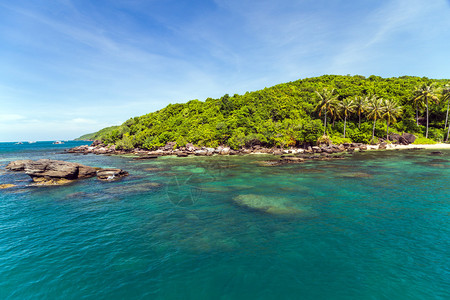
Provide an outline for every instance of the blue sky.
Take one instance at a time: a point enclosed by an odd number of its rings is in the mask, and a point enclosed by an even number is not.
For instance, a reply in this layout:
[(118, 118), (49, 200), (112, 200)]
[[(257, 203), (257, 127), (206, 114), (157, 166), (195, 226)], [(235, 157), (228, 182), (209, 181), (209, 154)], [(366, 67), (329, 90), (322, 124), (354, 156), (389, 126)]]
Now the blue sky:
[(188, 0), (98, 0), (94, 1), (56, 0), (0, 0), (0, 141), (71, 139), (107, 126), (120, 124), (129, 118), (160, 109), (168, 104), (246, 92), (302, 78), (327, 74), (377, 75), (385, 77), (408, 75), (450, 79), (450, 0), (425, 1), (421, 0), (270, 0), (218, 0), (212, 1)]

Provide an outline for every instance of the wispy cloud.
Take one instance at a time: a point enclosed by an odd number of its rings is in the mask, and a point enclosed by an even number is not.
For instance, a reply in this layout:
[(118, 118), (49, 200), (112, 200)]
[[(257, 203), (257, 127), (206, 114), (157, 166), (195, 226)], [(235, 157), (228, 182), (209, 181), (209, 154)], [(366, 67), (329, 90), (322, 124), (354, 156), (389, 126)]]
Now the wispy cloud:
[[(358, 27), (353, 28), (351, 32), (351, 36), (347, 44), (338, 54), (334, 56), (333, 63), (330, 67), (331, 72), (341, 72), (346, 69), (351, 70), (360, 69), (358, 70), (367, 69), (367, 64), (386, 68), (385, 62), (377, 63), (373, 63), (373, 61), (388, 60), (393, 51), (402, 51), (402, 55), (405, 57), (423, 56), (420, 52), (414, 51), (420, 46), (420, 41), (425, 41), (436, 32), (437, 23), (450, 24), (445, 16), (450, 12), (449, 8), (445, 5), (445, 1), (424, 2), (419, 0), (391, 0), (369, 14)], [(403, 70), (398, 70), (394, 75), (400, 75)], [(404, 54), (409, 51), (409, 55)]]

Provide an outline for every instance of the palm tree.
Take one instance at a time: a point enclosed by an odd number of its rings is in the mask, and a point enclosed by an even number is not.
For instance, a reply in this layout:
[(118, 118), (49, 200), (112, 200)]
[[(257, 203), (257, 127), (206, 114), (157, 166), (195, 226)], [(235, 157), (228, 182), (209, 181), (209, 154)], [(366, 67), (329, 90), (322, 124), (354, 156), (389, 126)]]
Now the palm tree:
[(420, 98), (416, 98), (416, 94), (414, 92), (414, 94), (410, 101), (412, 105), (414, 105), (416, 113), (416, 125), (419, 126), (419, 110), (423, 109), (423, 103)]
[[(442, 99), (440, 100), (444, 101), (447, 100), (447, 106), (446, 115), (444, 131), (447, 128), (448, 124), (447, 125), (449, 112), (450, 100), (450, 84), (446, 84), (443, 89), (442, 92)], [(448, 137), (447, 138), (448, 140)]]
[(426, 109), (426, 138), (428, 138), (429, 118), (429, 100), (430, 100), (437, 103), (439, 100), (437, 96), (435, 95), (434, 90), (433, 84), (429, 85), (423, 84), (421, 87), (416, 90), (414, 96), (413, 101), (417, 103), (418, 102), (420, 102), (425, 103)]
[(396, 122), (397, 120), (396, 118), (400, 116), (402, 111), (402, 108), (398, 102), (393, 100), (385, 100), (383, 103), (383, 113), (382, 118), (386, 119), (387, 125), (386, 139), (388, 140), (388, 138), (389, 126), (391, 122)]
[(377, 118), (378, 119), (382, 117), (383, 110), (384, 108), (383, 104), (383, 100), (382, 98), (372, 97), (369, 102), (368, 104), (368, 108), (369, 114), (367, 115), (368, 119), (372, 119), (374, 120), (373, 127), (372, 140), (374, 139), (374, 135)]
[(341, 117), (340, 114), (341, 113), (338, 100), (336, 99), (337, 100), (332, 102), (334, 103), (331, 103), (331, 111), (333, 123), (332, 122), (332, 126), (334, 129), (336, 119), (339, 119)]
[(355, 97), (354, 102), (355, 107), (355, 111), (358, 116), (359, 121), (358, 122), (358, 128), (362, 127), (361, 126), (361, 117), (362, 113), (366, 110), (367, 104), (371, 96), (368, 96), (364, 97)]
[(321, 116), (321, 114), (324, 110), (324, 135), (326, 135), (327, 111), (328, 112), (329, 112), (333, 115), (334, 111), (333, 107), (334, 107), (337, 100), (337, 95), (334, 95), (334, 88), (330, 91), (328, 91), (325, 87), (322, 92), (315, 91), (318, 96), (319, 101), (320, 101), (318, 105), (316, 107), (316, 111), (319, 111), (319, 116)]
[(447, 108), (446, 115), (444, 131), (448, 126), (447, 136), (446, 137), (446, 141), (447, 143), (449, 138), (450, 132), (450, 124), (448, 124), (449, 107), (450, 103), (450, 84), (446, 84), (443, 89), (442, 92), (442, 101), (448, 100), (447, 101)]
[(447, 137), (446, 136), (446, 141), (447, 143), (449, 138), (450, 132), (450, 126), (448, 126)]
[(344, 139), (346, 136), (346, 121), (348, 116), (352, 113), (353, 113), (356, 107), (355, 101), (354, 100), (349, 98), (345, 98), (343, 101), (338, 104), (340, 111), (343, 114), (344, 118)]

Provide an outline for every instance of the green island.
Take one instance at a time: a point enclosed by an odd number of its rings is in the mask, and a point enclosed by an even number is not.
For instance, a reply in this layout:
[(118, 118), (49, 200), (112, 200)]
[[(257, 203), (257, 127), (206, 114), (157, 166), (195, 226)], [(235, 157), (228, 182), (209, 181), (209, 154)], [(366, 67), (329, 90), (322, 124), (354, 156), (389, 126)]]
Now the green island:
[(407, 76), (390, 78), (357, 76), (325, 75), (276, 85), (272, 87), (239, 95), (225, 95), (218, 99), (208, 98), (204, 101), (192, 100), (185, 103), (170, 104), (161, 110), (129, 119), (119, 126), (111, 126), (91, 134), (84, 135), (78, 140), (99, 140), (120, 150), (140, 149), (155, 150), (170, 143), (177, 147), (185, 147), (188, 143), (201, 147), (215, 147), (225, 144), (234, 150), (255, 145), (280, 148), (295, 147), (307, 144), (314, 145), (326, 138), (334, 144), (352, 143), (376, 144), (382, 142), (390, 143), (390, 134), (412, 133), (417, 137), (414, 144), (430, 144), (447, 141), (450, 128), (448, 118), (450, 98), (450, 80)]

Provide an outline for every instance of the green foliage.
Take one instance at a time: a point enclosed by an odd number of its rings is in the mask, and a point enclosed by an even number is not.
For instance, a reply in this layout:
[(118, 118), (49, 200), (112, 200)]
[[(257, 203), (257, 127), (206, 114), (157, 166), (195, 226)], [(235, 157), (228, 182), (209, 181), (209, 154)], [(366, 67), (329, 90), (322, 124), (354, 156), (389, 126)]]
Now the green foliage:
[(357, 129), (353, 131), (351, 131), (349, 130), (348, 134), (351, 140), (356, 143), (360, 143), (369, 144), (371, 140), (372, 136), (371, 137), (371, 132), (364, 131)]
[(326, 135), (324, 135), (320, 136), (317, 140), (317, 144), (331, 144), (332, 142), (332, 141), (330, 137)]
[(116, 149), (121, 150), (130, 150), (134, 148), (134, 144), (132, 136), (131, 138), (128, 133), (127, 133), (123, 135), (122, 139), (118, 140), (116, 143)]
[(118, 126), (111, 126), (101, 129), (101, 130), (94, 133), (86, 134), (74, 140), (94, 140), (99, 139), (120, 127)]
[[(286, 147), (308, 143), (315, 144), (325, 131), (337, 142), (343, 136), (345, 119), (346, 135), (354, 142), (369, 143), (372, 137), (373, 119), (377, 120), (374, 133), (374, 137), (386, 137), (388, 119), (391, 131), (418, 133), (426, 133), (425, 106), (417, 106), (419, 127), (416, 123), (416, 104), (419, 104), (415, 91), (421, 86), (430, 84), (429, 78), (409, 77), (391, 78), (351, 76), (325, 75), (320, 77), (303, 79), (240, 95), (225, 95), (218, 99), (209, 98), (204, 101), (193, 100), (180, 104), (171, 104), (161, 110), (137, 117), (131, 118), (119, 126), (106, 128), (90, 136), (109, 144), (115, 144), (123, 149), (138, 147), (146, 149), (156, 149), (170, 142), (176, 142), (178, 146), (183, 146), (187, 143), (192, 143), (198, 146), (207, 146), (228, 145), (235, 149), (246, 146), (261, 145), (269, 147)], [(434, 101), (429, 101), (429, 137), (436, 139), (443, 139), (443, 128), (445, 124), (446, 108), (442, 103), (439, 107)], [(398, 106), (398, 113), (393, 112), (386, 115), (385, 108), (387, 102), (366, 105), (376, 94), (377, 99), (389, 99)], [(431, 80), (437, 91), (446, 84), (448, 80)], [(377, 111), (370, 110), (376, 105)]]
[(420, 137), (416, 138), (416, 139), (413, 144), (419, 145), (422, 144), (436, 144), (437, 142), (432, 140), (428, 138), (423, 137)]
[(350, 138), (346, 138), (335, 136), (333, 136), (332, 135), (331, 140), (333, 144), (337, 144), (352, 143), (352, 140)]

